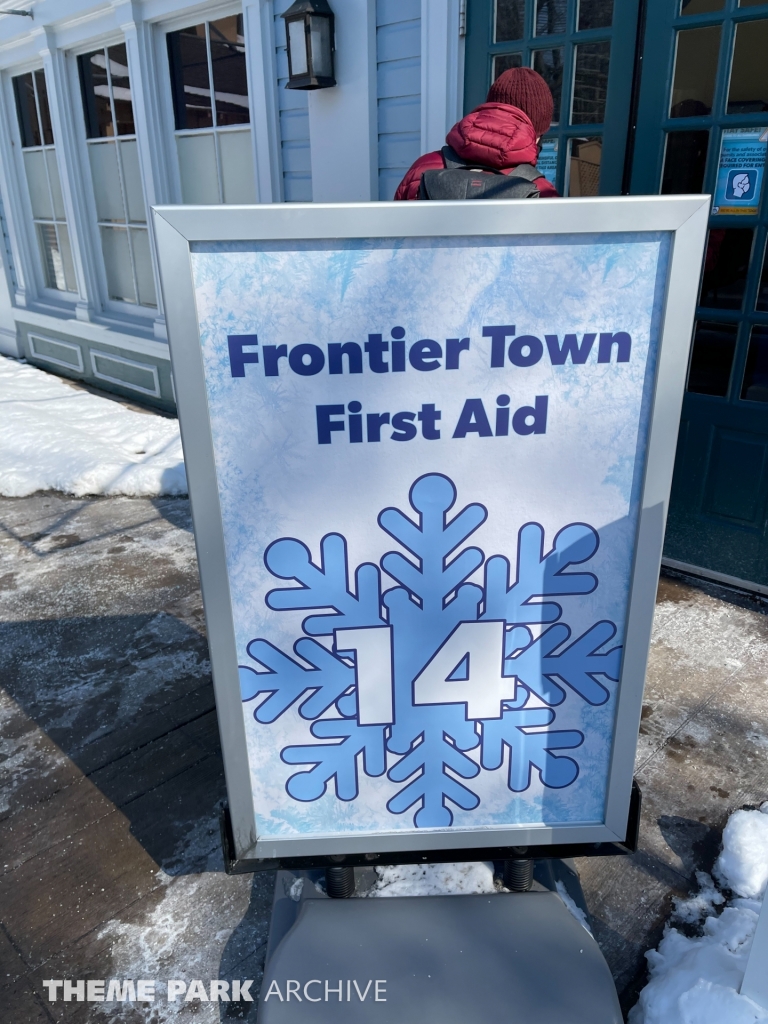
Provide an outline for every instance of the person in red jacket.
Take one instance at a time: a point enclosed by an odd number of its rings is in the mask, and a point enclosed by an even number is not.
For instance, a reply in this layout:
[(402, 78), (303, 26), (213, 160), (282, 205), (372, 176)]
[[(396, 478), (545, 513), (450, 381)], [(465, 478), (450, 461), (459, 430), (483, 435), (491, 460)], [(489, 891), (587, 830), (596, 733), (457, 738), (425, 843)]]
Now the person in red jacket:
[[(509, 173), (522, 163), (535, 165), (539, 150), (539, 140), (550, 127), (553, 111), (553, 97), (544, 79), (530, 67), (511, 68), (501, 74), (491, 86), (486, 101), (457, 123), (447, 135), (446, 143), (465, 161)], [(421, 175), (428, 170), (445, 168), (445, 162), (439, 150), (419, 157), (405, 175), (394, 196), (394, 200), (414, 200), (418, 198)], [(542, 197), (559, 196), (557, 189), (542, 175), (534, 181)]]

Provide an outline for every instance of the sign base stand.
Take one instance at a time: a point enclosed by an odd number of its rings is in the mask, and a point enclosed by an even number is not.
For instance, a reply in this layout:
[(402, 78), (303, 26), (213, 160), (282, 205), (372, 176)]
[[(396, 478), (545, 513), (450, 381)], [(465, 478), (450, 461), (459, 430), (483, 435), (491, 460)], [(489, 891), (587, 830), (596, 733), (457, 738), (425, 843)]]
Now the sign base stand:
[[(379, 1024), (422, 1024), (431, 1019), (446, 1024), (496, 1024), (507, 1019), (537, 1024), (621, 1024), (622, 1017), (611, 973), (595, 940), (569, 910), (557, 890), (564, 891), (581, 909), (585, 907), (577, 874), (565, 860), (537, 860), (531, 889), (521, 892), (463, 895), (366, 898), (376, 879), (373, 868), (354, 868), (354, 892), (349, 898), (328, 898), (325, 870), (278, 871), (259, 1009), (259, 1024), (375, 1021)], [(333, 878), (329, 888), (344, 891), (343, 880)]]

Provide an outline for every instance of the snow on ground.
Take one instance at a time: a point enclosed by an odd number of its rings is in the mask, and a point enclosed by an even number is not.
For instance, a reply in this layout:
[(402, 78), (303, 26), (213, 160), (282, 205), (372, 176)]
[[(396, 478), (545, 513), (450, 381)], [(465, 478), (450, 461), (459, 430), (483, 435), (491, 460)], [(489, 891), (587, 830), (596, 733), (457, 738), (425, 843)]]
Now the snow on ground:
[(39, 491), (54, 490), (78, 496), (98, 494), (144, 496), (187, 494), (187, 485), (177, 420), (131, 410), (119, 403), (73, 387), (51, 374), (9, 358), (0, 357), (0, 495), (20, 497)]
[(419, 896), (492, 893), (496, 891), (493, 874), (493, 864), (484, 862), (466, 862), (376, 867), (377, 881), (367, 895), (377, 897)]
[[(739, 993), (755, 929), (768, 882), (768, 805), (767, 801), (759, 811), (737, 811), (730, 817), (723, 834), (723, 849), (714, 868), (714, 880), (704, 872), (696, 873), (700, 891), (688, 900), (677, 900), (672, 919), (658, 948), (647, 953), (651, 977), (629, 1017), (631, 1024), (750, 1024), (768, 1019), (768, 1011)], [(689, 938), (675, 924), (700, 925), (698, 935)], [(719, 890), (718, 885), (734, 894), (729, 901)]]

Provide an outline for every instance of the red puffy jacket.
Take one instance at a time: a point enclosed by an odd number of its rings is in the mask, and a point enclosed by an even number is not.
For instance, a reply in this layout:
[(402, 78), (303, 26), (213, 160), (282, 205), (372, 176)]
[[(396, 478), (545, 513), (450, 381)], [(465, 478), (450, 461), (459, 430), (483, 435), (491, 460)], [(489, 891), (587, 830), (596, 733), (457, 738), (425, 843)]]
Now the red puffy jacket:
[[(493, 102), (481, 104), (452, 128), (446, 139), (447, 144), (464, 160), (500, 170), (509, 175), (517, 165), (525, 163), (535, 165), (538, 154), (536, 134), (530, 119), (522, 110), (511, 105)], [(417, 159), (405, 175), (394, 196), (395, 200), (414, 200), (418, 198), (421, 176), (427, 170), (442, 169), (445, 165), (441, 151), (424, 154)], [(542, 197), (554, 197), (560, 195), (544, 176), (535, 179), (535, 183)]]

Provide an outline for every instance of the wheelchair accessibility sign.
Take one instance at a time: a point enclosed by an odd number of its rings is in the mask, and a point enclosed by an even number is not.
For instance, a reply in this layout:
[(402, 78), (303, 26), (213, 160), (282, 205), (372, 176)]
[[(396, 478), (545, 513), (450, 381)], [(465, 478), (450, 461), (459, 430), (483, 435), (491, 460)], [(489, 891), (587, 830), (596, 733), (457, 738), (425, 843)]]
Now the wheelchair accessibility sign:
[(713, 214), (754, 214), (758, 212), (768, 147), (768, 128), (762, 127), (753, 129), (741, 128), (723, 130), (718, 173), (713, 202)]

